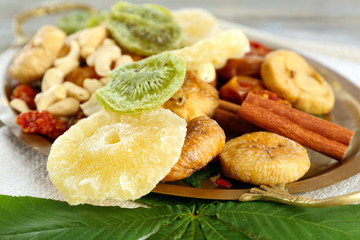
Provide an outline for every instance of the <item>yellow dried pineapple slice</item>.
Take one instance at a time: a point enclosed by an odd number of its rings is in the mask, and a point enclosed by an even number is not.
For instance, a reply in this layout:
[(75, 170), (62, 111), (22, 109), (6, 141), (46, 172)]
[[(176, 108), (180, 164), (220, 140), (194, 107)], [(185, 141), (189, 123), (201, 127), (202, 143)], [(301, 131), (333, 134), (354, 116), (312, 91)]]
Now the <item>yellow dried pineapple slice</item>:
[(194, 8), (190, 8), (186, 9), (182, 9), (173, 11), (173, 15), (181, 27), (184, 29), (185, 33), (184, 41), (184, 45), (187, 46), (191, 45), (203, 39), (211, 36), (215, 34), (219, 29), (218, 23), (216, 18), (210, 13), (202, 9)]
[(190, 46), (177, 50), (172, 51), (172, 53), (176, 54), (184, 59), (187, 65), (187, 70), (192, 70), (196, 71), (201, 65), (210, 62), (213, 64), (216, 69), (222, 68), (226, 63), (228, 59), (233, 58), (241, 58), (250, 50), (249, 41), (246, 36), (240, 29), (235, 29), (231, 30), (222, 31), (208, 38), (202, 40)]
[(290, 183), (299, 179), (310, 169), (310, 160), (305, 148), (298, 143), (289, 139), (274, 133), (268, 132), (253, 132), (233, 139), (227, 142), (219, 155), (223, 173), (228, 177), (237, 180), (258, 185), (273, 185)]
[(53, 143), (48, 160), (47, 167), (51, 180), (62, 193), (70, 204), (79, 204), (89, 202), (102, 202), (109, 199), (121, 201), (137, 199), (151, 191), (156, 185), (161, 180), (169, 173), (173, 165), (178, 161), (186, 134), (186, 122), (169, 110), (158, 108), (154, 110), (139, 114), (121, 114), (112, 112), (100, 111), (80, 121), (73, 126)]

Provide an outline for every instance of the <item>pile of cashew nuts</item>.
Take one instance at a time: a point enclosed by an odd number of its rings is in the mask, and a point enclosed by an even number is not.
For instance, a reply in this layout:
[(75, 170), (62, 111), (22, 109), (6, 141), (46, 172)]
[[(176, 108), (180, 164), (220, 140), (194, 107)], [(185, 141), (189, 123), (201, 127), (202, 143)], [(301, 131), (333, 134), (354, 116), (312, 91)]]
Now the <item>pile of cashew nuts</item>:
[[(109, 82), (109, 75), (113, 68), (125, 64), (133, 62), (132, 56), (128, 55), (122, 54), (120, 47), (109, 37), (105, 26), (98, 26), (91, 28), (82, 30), (69, 36), (64, 39), (63, 45), (69, 45), (70, 49), (66, 56), (60, 57), (56, 57), (51, 59), (44, 54), (32, 54), (35, 48), (43, 48), (50, 39), (42, 36), (41, 31), (48, 31), (49, 28), (41, 28), (32, 39), (32, 46), (25, 47), (15, 58), (10, 67), (11, 74), (11, 68), (15, 69), (13, 76), (22, 82), (28, 83), (34, 80), (21, 79), (16, 77), (16, 72), (21, 71), (23, 66), (29, 66), (28, 61), (33, 61), (37, 62), (46, 61), (51, 61), (48, 68), (43, 73), (41, 84), (41, 92), (36, 95), (35, 102), (37, 110), (45, 110), (57, 117), (67, 117), (78, 113), (80, 108), (87, 117), (100, 109), (95, 97), (95, 91)], [(96, 74), (101, 77), (100, 79), (90, 78), (85, 79), (82, 87), (70, 81), (64, 81), (65, 77), (80, 66), (81, 60), (86, 63), (87, 66), (94, 67)], [(25, 112), (30, 110), (23, 100), (16, 98), (10, 101), (10, 105), (19, 112)], [(52, 31), (62, 31), (53, 27)], [(33, 71), (40, 71), (34, 67)], [(44, 49), (50, 51), (52, 49)], [(39, 58), (45, 57), (43, 60)]]

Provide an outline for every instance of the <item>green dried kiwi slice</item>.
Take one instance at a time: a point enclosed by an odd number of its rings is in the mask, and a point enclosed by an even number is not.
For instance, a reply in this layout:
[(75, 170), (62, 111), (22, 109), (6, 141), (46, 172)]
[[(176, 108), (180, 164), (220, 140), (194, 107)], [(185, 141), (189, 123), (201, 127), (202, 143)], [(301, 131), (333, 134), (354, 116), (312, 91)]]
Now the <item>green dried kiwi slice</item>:
[(72, 33), (76, 32), (86, 27), (86, 23), (91, 16), (92, 13), (91, 13), (87, 11), (73, 11), (73, 12), (65, 14), (56, 20), (56, 26), (61, 29), (68, 35)]
[(174, 54), (168, 52), (165, 52), (146, 58), (140, 61), (120, 66), (113, 70), (110, 76), (111, 81), (106, 85), (96, 91), (96, 97), (99, 104), (107, 110), (115, 112), (130, 113), (140, 113), (160, 106), (169, 99), (182, 85), (185, 77), (186, 69), (186, 63), (182, 58)]
[(109, 22), (107, 26), (114, 39), (124, 48), (139, 55), (148, 56), (160, 53), (164, 51), (176, 49), (182, 47), (183, 41), (183, 30), (178, 24), (171, 12), (164, 7), (152, 4), (137, 5), (125, 2), (119, 2), (111, 7)]
[(109, 13), (105, 11), (98, 13), (93, 13), (88, 11), (82, 10), (78, 10), (80, 11), (75, 11), (65, 14), (56, 20), (56, 26), (61, 29), (68, 35), (83, 29), (96, 26), (106, 21), (107, 17)]

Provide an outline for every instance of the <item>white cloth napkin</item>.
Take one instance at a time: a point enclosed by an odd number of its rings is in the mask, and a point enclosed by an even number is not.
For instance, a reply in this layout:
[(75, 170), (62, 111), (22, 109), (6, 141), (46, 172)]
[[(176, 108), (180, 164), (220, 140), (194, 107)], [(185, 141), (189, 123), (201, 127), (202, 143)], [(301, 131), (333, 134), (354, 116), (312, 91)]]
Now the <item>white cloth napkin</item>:
[[(29, 147), (12, 135), (10, 131), (5, 127), (0, 127), (0, 194), (19, 196), (30, 196), (60, 200), (64, 200), (64, 198), (51, 182), (48, 177), (46, 166), (47, 158)], [(360, 87), (360, 48), (353, 47), (337, 44), (300, 41), (293, 39), (281, 37), (249, 28), (243, 27), (244, 31), (258, 37), (271, 38), (281, 44), (294, 47), (300, 50), (343, 75)], [(360, 173), (343, 181), (315, 191), (305, 193), (304, 195), (315, 198), (324, 198), (338, 195), (360, 190)], [(124, 206), (130, 206), (125, 204)]]

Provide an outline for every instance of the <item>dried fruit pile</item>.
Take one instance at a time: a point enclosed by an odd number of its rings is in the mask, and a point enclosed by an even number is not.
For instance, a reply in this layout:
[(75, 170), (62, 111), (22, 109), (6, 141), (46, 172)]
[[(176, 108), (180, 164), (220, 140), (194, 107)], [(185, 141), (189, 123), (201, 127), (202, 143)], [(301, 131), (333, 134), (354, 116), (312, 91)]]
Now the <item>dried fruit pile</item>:
[[(272, 51), (260, 43), (250, 42), (241, 30), (221, 30), (213, 16), (202, 10), (184, 10), (171, 12), (163, 7), (152, 4), (141, 5), (119, 2), (112, 7), (110, 11), (99, 14), (79, 13), (62, 17), (58, 22), (59, 27), (47, 26), (40, 29), (33, 38), (32, 43), (19, 52), (9, 69), (14, 79), (23, 84), (13, 90), (11, 106), (20, 113), (17, 120), (25, 132), (42, 134), (54, 140), (47, 165), (51, 180), (66, 197), (70, 204), (90, 203), (111, 199), (120, 201), (138, 198), (148, 193), (161, 181), (177, 181), (188, 177), (220, 158), (222, 173), (212, 181), (220, 187), (229, 188), (233, 179), (254, 184), (275, 184), (292, 182), (302, 177), (309, 168), (310, 162), (306, 151), (300, 144), (270, 132), (255, 132), (244, 135), (227, 142), (224, 130), (239, 134), (253, 131), (254, 127), (247, 123), (241, 126), (241, 131), (230, 129), (239, 126), (240, 119), (235, 119), (232, 125), (230, 115), (219, 108), (219, 102), (224, 100), (238, 104), (242, 103), (250, 93), (315, 114), (325, 114), (332, 110), (334, 97), (332, 89), (322, 77), (296, 53), (283, 50)], [(43, 65), (30, 64), (42, 61)], [(56, 44), (50, 42), (56, 37)], [(74, 19), (80, 23), (74, 25)]]

